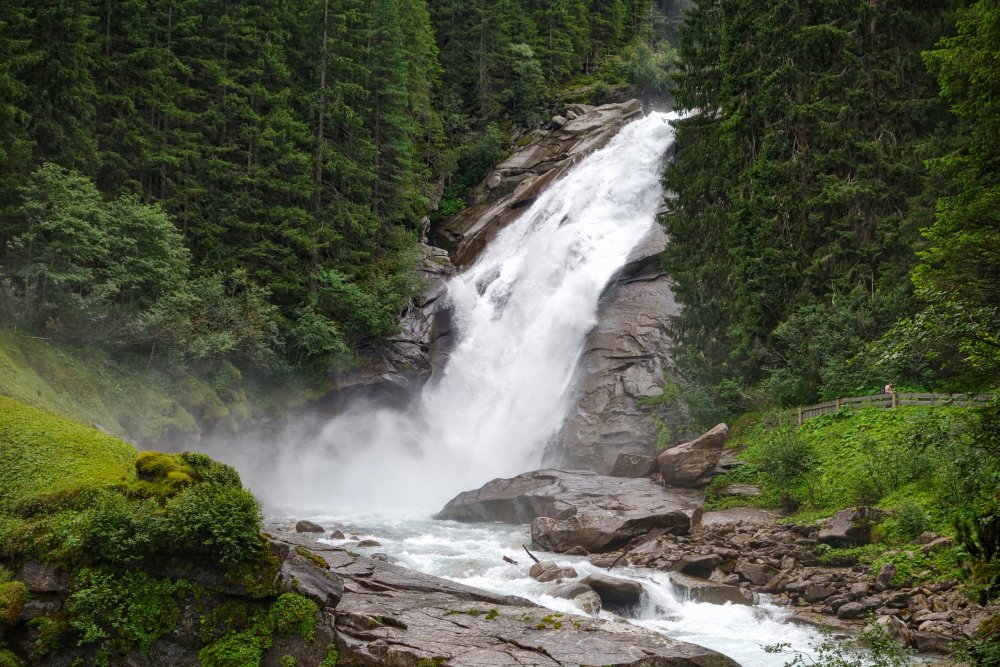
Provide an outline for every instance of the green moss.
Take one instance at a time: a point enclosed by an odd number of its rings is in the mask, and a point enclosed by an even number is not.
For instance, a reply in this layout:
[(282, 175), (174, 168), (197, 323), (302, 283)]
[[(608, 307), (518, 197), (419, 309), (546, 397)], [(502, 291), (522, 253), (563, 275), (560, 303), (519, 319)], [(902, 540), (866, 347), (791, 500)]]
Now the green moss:
[(71, 630), (66, 612), (62, 610), (51, 616), (44, 616), (33, 619), (28, 623), (36, 629), (38, 634), (35, 643), (35, 651), (38, 656), (56, 655), (70, 642)]
[(134, 464), (135, 450), (130, 445), (90, 427), (64, 419), (17, 401), (0, 396), (0, 506), (0, 511), (15, 512), (48, 509), (55, 503), (86, 490), (126, 484), (136, 479)]
[(332, 644), (329, 645), (325, 656), (319, 667), (336, 667), (339, 658), (339, 654), (335, 646)]
[(288, 655), (283, 655), (279, 661), (280, 667), (297, 667), (297, 662), (294, 656)]
[(17, 581), (8, 581), (4, 582), (0, 582), (0, 627), (6, 625), (10, 626), (14, 625), (19, 621), (21, 612), (27, 599), (27, 588), (24, 583)]
[(262, 637), (250, 630), (226, 635), (217, 641), (201, 649), (198, 654), (199, 661), (202, 667), (255, 667), (260, 665), (263, 655), (272, 643), (269, 637)]
[(329, 569), (329, 565), (323, 558), (301, 546), (296, 546), (296, 553), (308, 560), (318, 568), (325, 571)]
[(0, 649), (0, 667), (22, 667), (24, 663), (14, 654), (10, 651), (6, 649)]
[(446, 663), (446, 658), (437, 656), (432, 658), (425, 658), (417, 661), (416, 667), (440, 667)]
[(273, 604), (270, 611), (270, 621), (274, 633), (285, 635), (296, 635), (304, 637), (312, 631), (315, 626), (319, 608), (316, 603), (303, 596), (292, 593), (287, 593), (280, 596)]

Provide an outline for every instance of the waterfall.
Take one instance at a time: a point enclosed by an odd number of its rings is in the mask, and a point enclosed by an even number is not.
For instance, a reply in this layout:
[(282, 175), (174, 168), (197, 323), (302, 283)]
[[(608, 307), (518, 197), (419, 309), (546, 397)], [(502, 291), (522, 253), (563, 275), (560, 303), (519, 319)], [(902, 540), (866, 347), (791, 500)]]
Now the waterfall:
[(653, 224), (663, 197), (660, 179), (668, 149), (673, 140), (672, 114), (653, 113), (628, 125), (604, 148), (587, 157), (541, 195), (522, 216), (498, 233), (475, 263), (447, 284), (457, 342), (438, 380), (404, 411), (368, 406), (355, 409), (326, 423), (317, 437), (282, 444), (282, 456), (250, 471), (256, 490), (285, 507), (419, 508), (434, 511), (460, 490), (474, 488), (496, 477), (510, 476), (538, 466), (544, 446), (560, 427), (567, 411), (567, 396), (585, 337), (596, 321), (600, 294)]

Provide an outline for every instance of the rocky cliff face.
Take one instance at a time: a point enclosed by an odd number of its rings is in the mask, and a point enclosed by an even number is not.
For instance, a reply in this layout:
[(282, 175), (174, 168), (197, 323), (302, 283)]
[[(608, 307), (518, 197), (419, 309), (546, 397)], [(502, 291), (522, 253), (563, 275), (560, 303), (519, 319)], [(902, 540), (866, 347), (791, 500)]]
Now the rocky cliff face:
[(578, 161), (607, 144), (624, 125), (643, 114), (638, 100), (596, 107), (580, 104), (573, 105), (565, 111), (565, 115), (556, 116), (546, 130), (535, 130), (518, 141), (523, 145), (497, 166), (473, 192), (473, 205), (447, 219), (431, 231), (431, 242), (450, 251), (453, 262), (460, 268), (469, 265), (499, 230), (514, 220), (530, 206), (546, 187), (558, 179)]
[(630, 260), (602, 297), (597, 325), (589, 336), (579, 362), (571, 412), (547, 454), (548, 461), (564, 467), (588, 469), (603, 473), (610, 470), (620, 454), (652, 454), (658, 438), (661, 416), (650, 400), (662, 394), (670, 364), (670, 339), (666, 332), (666, 319), (679, 311), (669, 281), (660, 267), (659, 256), (668, 242), (661, 228), (657, 225), (635, 250)]

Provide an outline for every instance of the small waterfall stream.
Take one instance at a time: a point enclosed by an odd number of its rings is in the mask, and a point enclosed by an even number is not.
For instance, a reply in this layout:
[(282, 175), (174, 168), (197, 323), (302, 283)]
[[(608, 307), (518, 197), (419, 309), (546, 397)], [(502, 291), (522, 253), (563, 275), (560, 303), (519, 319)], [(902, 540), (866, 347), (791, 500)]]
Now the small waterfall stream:
[[(411, 568), (495, 592), (523, 596), (559, 612), (582, 613), (573, 602), (548, 596), (550, 585), (531, 580), (520, 544), (531, 542), (527, 526), (469, 525), (429, 520), (429, 516), (460, 491), (538, 467), (545, 444), (559, 428), (567, 411), (566, 397), (586, 335), (595, 324), (600, 294), (652, 226), (663, 195), (659, 178), (674, 135), (670, 114), (653, 113), (626, 126), (605, 148), (591, 155), (545, 192), (520, 218), (501, 231), (472, 266), (448, 284), (458, 342), (440, 376), (405, 412), (364, 405), (326, 423), (317, 437), (283, 439), (281, 450), (258, 461), (235, 458), (231, 450), (218, 453), (238, 467), (273, 513), (275, 525), (287, 526), (287, 517), (310, 518), (359, 538), (379, 541), (378, 548), (351, 548), (364, 553), (383, 552)], [(615, 574), (643, 581), (649, 602), (633, 622), (673, 637), (721, 650), (747, 666), (776, 667), (786, 660), (762, 651), (762, 644), (786, 641), (804, 649), (815, 635), (810, 630), (782, 622), (789, 612), (776, 607), (699, 604), (682, 600), (663, 573), (617, 568)], [(582, 576), (597, 569), (584, 559), (553, 554), (549, 557), (576, 568)], [(519, 566), (502, 561), (504, 555), (520, 560)]]

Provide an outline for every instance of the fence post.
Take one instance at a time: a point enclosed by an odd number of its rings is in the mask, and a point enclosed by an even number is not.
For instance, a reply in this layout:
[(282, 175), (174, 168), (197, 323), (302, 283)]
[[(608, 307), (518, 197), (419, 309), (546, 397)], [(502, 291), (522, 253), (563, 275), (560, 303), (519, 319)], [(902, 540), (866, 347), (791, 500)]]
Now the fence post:
[(840, 398), (837, 398), (835, 402), (836, 408), (836, 410), (838, 410), (842, 407), (841, 400)]
[(896, 408), (898, 405), (897, 394), (898, 393), (894, 390), (891, 395), (892, 397), (892, 408)]
[(803, 422), (803, 409), (800, 405), (797, 410), (798, 414), (798, 416), (797, 423), (798, 421), (798, 426), (802, 426)]

